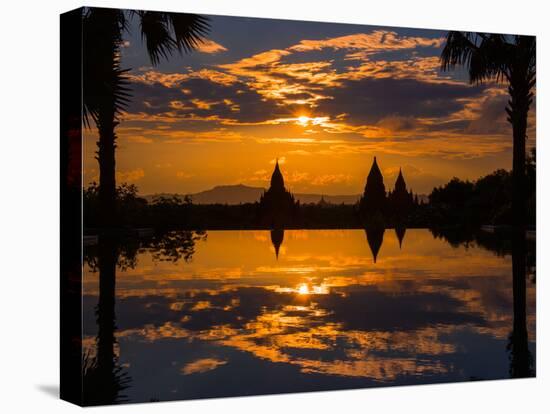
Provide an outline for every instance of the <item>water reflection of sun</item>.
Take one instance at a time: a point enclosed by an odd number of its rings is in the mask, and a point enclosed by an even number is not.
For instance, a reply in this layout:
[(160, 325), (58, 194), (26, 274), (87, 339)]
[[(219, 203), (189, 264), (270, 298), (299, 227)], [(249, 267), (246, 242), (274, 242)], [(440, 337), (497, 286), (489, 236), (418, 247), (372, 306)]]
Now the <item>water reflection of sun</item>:
[(295, 291), (300, 295), (311, 295), (328, 294), (329, 290), (328, 286), (322, 284), (320, 285), (316, 285), (310, 286), (310, 285), (306, 283), (302, 283), (297, 286), (297, 287)]

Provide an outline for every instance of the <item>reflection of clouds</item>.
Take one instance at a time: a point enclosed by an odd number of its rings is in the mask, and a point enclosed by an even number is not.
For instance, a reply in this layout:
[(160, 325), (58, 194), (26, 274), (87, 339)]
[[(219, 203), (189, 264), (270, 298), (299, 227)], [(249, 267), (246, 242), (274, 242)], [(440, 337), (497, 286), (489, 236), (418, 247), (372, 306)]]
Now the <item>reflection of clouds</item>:
[[(226, 292), (225, 300), (233, 306), (223, 307), (223, 302), (218, 303), (214, 292), (194, 296), (196, 301), (185, 304), (178, 303), (177, 310), (182, 312), (187, 304), (188, 314), (181, 318), (181, 312), (172, 317), (178, 321), (161, 324), (157, 327), (148, 325), (141, 329), (123, 329), (119, 336), (131, 336), (151, 342), (163, 339), (178, 339), (183, 338), (213, 342), (249, 353), (258, 358), (277, 363), (288, 363), (299, 367), (302, 372), (369, 378), (384, 381), (393, 380), (401, 375), (419, 375), (429, 373), (445, 373), (452, 368), (439, 359), (443, 356), (457, 352), (457, 345), (444, 338), (467, 327), (493, 336), (501, 334), (465, 316), (463, 324), (460, 314), (464, 311), (464, 302), (448, 305), (439, 302), (443, 297), (439, 294), (433, 303), (426, 296), (412, 307), (409, 299), (404, 300), (410, 315), (404, 315), (397, 306), (400, 296), (391, 305), (397, 313), (397, 319), (386, 322), (375, 321), (383, 315), (368, 313), (358, 318), (348, 313), (358, 311), (354, 305), (349, 309), (341, 307), (352, 297), (360, 294), (352, 284), (344, 295), (331, 295), (329, 291), (317, 292), (310, 286), (306, 295), (301, 294), (301, 284), (292, 291), (273, 292), (258, 303), (243, 305), (248, 299), (237, 290)], [(212, 310), (215, 305), (233, 315), (225, 325), (214, 322), (224, 317), (209, 318), (208, 325), (193, 327), (193, 320)], [(370, 294), (357, 303), (366, 303), (385, 293), (369, 290)], [(446, 316), (438, 322), (438, 309), (429, 310), (438, 304)], [(202, 306), (204, 295), (212, 298), (207, 307)], [(416, 316), (424, 307), (427, 311), (420, 321)], [(315, 352), (310, 356), (304, 355), (302, 351)], [(371, 322), (361, 320), (368, 317), (376, 319)], [(393, 296), (398, 291), (387, 289)], [(399, 318), (413, 318), (408, 322)], [(386, 313), (387, 309), (381, 308), (380, 313)], [(412, 291), (418, 286), (409, 286)]]
[(202, 358), (187, 364), (183, 367), (182, 367), (181, 371), (184, 375), (188, 375), (198, 373), (202, 373), (213, 370), (227, 363), (227, 361), (213, 358)]
[(208, 309), (212, 307), (211, 303), (208, 301), (197, 301), (193, 306), (191, 310), (194, 311), (198, 311)]
[[(195, 332), (165, 324), (156, 329), (150, 327), (140, 330), (122, 332), (119, 336), (138, 335), (149, 341), (170, 338), (174, 339), (185, 338), (214, 342), (250, 353), (256, 357), (276, 363), (287, 363), (298, 366), (303, 373), (318, 373), (343, 376), (366, 377), (383, 381), (393, 380), (401, 375), (419, 375), (425, 373), (441, 373), (451, 369), (440, 362), (417, 356), (425, 355), (430, 357), (452, 353), (456, 350), (453, 344), (442, 342), (439, 337), (453, 331), (446, 327), (427, 328), (409, 332), (382, 332), (346, 331), (337, 323), (322, 323), (324, 312), (313, 305), (309, 307), (287, 307), (282, 311), (264, 313), (240, 329), (236, 329), (226, 326), (215, 326), (211, 329)], [(218, 364), (212, 361), (200, 362), (188, 368), (188, 373), (199, 372), (217, 368)], [(310, 358), (293, 355), (296, 350), (322, 351), (323, 358)], [(327, 359), (331, 352), (337, 352), (344, 357), (336, 359)], [(408, 355), (396, 358), (391, 354), (396, 352)]]
[(310, 283), (301, 283), (294, 288), (286, 287), (276, 287), (274, 291), (288, 293), (293, 293), (301, 295), (315, 295), (328, 294), (330, 290), (329, 286), (323, 284), (319, 285), (315, 285)]
[(390, 381), (402, 376), (441, 373), (445, 373), (449, 368), (440, 363), (434, 363), (428, 360), (424, 364), (414, 358), (395, 358), (389, 359), (375, 358), (370, 360), (336, 361), (332, 363), (323, 361), (305, 361), (301, 372), (308, 373), (317, 373), (333, 375), (341, 375), (355, 377), (366, 377), (382, 381)]
[[(403, 377), (456, 373), (453, 356), (466, 353), (473, 335), (506, 342), (512, 326), (511, 262), (509, 257), (501, 257), (475, 246), (468, 249), (452, 247), (423, 230), (409, 229), (401, 251), (394, 232), (387, 232), (380, 253), (380, 261), (374, 265), (362, 231), (286, 231), (284, 242), (288, 253), (277, 262), (265, 247), (270, 244), (269, 232), (209, 232), (207, 242), (201, 245), (191, 263), (152, 262), (149, 251), (142, 251), (138, 258), (138, 268), (119, 271), (117, 278), (117, 339), (152, 343), (167, 340), (199, 341), (244, 352), (262, 360), (296, 366), (301, 372), (389, 381)], [(207, 372), (231, 360), (214, 358), (210, 355), (202, 355), (182, 369), (190, 373)], [(528, 284), (528, 327), (533, 341), (535, 324), (535, 286)], [(86, 298), (97, 294), (97, 275), (86, 269), (84, 283)], [(93, 348), (93, 340), (85, 340), (85, 348)]]

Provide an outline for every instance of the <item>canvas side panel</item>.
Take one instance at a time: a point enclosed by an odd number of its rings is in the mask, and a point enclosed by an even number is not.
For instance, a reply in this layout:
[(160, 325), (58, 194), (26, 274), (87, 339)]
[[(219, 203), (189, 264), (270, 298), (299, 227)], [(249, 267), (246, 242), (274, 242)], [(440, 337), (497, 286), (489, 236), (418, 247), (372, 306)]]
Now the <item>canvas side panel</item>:
[(79, 405), (82, 404), (82, 216), (82, 55), (82, 8), (61, 15), (60, 24), (60, 160), (60, 192), (61, 196), (60, 227), (61, 238), (60, 247), (60, 265), (61, 269), (60, 294), (60, 398)]

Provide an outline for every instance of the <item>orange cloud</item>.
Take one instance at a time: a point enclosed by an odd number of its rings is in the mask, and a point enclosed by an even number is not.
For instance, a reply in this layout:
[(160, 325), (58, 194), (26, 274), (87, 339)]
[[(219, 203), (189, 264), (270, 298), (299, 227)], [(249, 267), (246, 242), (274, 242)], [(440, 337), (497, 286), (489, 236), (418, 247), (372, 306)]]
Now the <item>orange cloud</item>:
[(377, 140), (354, 143), (337, 144), (318, 152), (327, 155), (360, 154), (364, 153), (369, 154), (382, 153), (400, 155), (409, 157), (430, 156), (439, 157), (443, 159), (472, 159), (499, 154), (512, 148), (512, 141), (503, 139), (502, 135), (485, 135), (482, 140), (478, 137), (459, 132), (451, 133), (439, 131), (418, 136), (418, 135), (408, 137), (406, 145), (402, 140), (392, 140), (388, 139), (381, 141)]
[(179, 171), (176, 173), (176, 177), (180, 179), (187, 179), (192, 178), (196, 175), (183, 171)]
[(199, 44), (197, 48), (195, 50), (202, 53), (213, 54), (214, 54), (227, 51), (227, 48), (226, 48), (220, 44), (212, 40), (204, 40), (203, 42)]
[(275, 165), (276, 161), (277, 162), (281, 165), (285, 164), (286, 162), (286, 158), (285, 156), (281, 156), (283, 157), (275, 158), (270, 160), (270, 164)]
[(138, 181), (142, 179), (145, 175), (145, 171), (141, 168), (137, 168), (137, 169), (126, 171), (117, 171), (116, 174), (116, 178), (117, 182), (121, 182), (119, 183), (125, 182), (129, 183)]
[(354, 178), (349, 174), (324, 174), (315, 176), (311, 182), (312, 185), (317, 186), (325, 186), (333, 184), (337, 184), (350, 183)]
[(210, 102), (198, 99), (191, 99), (191, 101), (197, 108), (206, 110), (210, 109), (212, 105), (216, 104), (216, 102)]
[(133, 143), (148, 144), (154, 143), (152, 142), (154, 141), (150, 138), (145, 137), (141, 135), (130, 135), (125, 137), (126, 141)]
[[(204, 79), (212, 82), (227, 85), (233, 84), (239, 80), (236, 76), (222, 72), (210, 69), (202, 69), (197, 71), (192, 71), (188, 73), (164, 73), (153, 70), (149, 70), (139, 74), (131, 73), (126, 76), (132, 81), (151, 85), (157, 83), (158, 83), (168, 88), (178, 87), (181, 83), (190, 79)], [(181, 91), (185, 93), (186, 89)]]
[(183, 81), (189, 78), (189, 75), (180, 73), (162, 73), (157, 71), (150, 70), (138, 75), (130, 73), (127, 76), (131, 81), (149, 84), (159, 83), (166, 87), (170, 88), (176, 86)]
[(370, 33), (361, 33), (319, 40), (303, 40), (297, 44), (287, 49), (296, 52), (305, 52), (319, 50), (324, 48), (341, 49), (357, 49), (364, 50), (370, 53), (392, 50), (409, 49), (413, 49), (419, 47), (440, 47), (444, 41), (444, 38), (436, 39), (417, 37), (399, 36), (396, 32), (380, 30), (377, 30)]
[[(404, 61), (369, 61), (369, 56), (375, 53), (384, 51), (414, 49), (420, 47), (440, 47), (444, 39), (438, 39), (419, 37), (399, 36), (396, 32), (379, 30), (369, 33), (362, 33), (325, 39), (311, 40), (304, 40), (285, 49), (274, 49), (256, 54), (233, 63), (219, 65), (220, 68), (236, 76), (247, 78), (250, 86), (267, 99), (279, 100), (283, 104), (293, 104), (315, 106), (317, 101), (331, 98), (329, 94), (320, 92), (322, 87), (336, 87), (340, 85), (341, 80), (358, 79), (365, 77), (382, 77), (397, 76), (439, 81), (438, 69), (440, 64), (438, 57), (421, 58), (417, 57)], [(345, 56), (349, 60), (361, 60), (365, 62), (358, 67), (351, 67), (342, 72), (337, 72), (329, 61), (306, 62), (285, 64), (281, 63), (282, 58), (292, 54), (321, 50), (327, 48), (336, 50), (343, 49), (354, 51)]]

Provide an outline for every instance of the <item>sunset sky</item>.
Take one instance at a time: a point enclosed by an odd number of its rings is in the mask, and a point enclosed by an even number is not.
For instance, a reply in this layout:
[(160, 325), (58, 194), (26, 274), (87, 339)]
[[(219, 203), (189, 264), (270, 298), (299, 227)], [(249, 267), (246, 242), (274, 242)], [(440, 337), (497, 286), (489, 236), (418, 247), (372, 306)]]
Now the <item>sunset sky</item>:
[[(428, 193), (454, 176), (471, 180), (499, 168), (511, 169), (511, 129), (505, 118), (506, 90), (504, 86), (490, 83), (482, 86), (469, 86), (464, 70), (441, 74), (439, 58), (446, 33), (439, 31), (277, 20), (210, 16), (211, 33), (199, 50), (187, 55), (177, 55), (153, 68), (140, 37), (138, 22), (133, 21), (122, 48), (122, 67), (129, 69), (133, 99), (118, 128), (117, 181), (136, 184), (143, 195), (161, 192), (192, 193), (225, 184), (240, 184), (267, 187), (275, 160), (279, 158), (287, 186), (295, 193), (356, 194), (362, 193), (373, 156), (377, 156), (388, 189), (393, 187), (398, 171), (402, 166), (408, 186), (418, 193)], [(95, 158), (97, 130), (85, 130), (85, 184), (98, 179), (98, 167)], [(535, 144), (534, 104), (530, 116), (528, 147)]]

